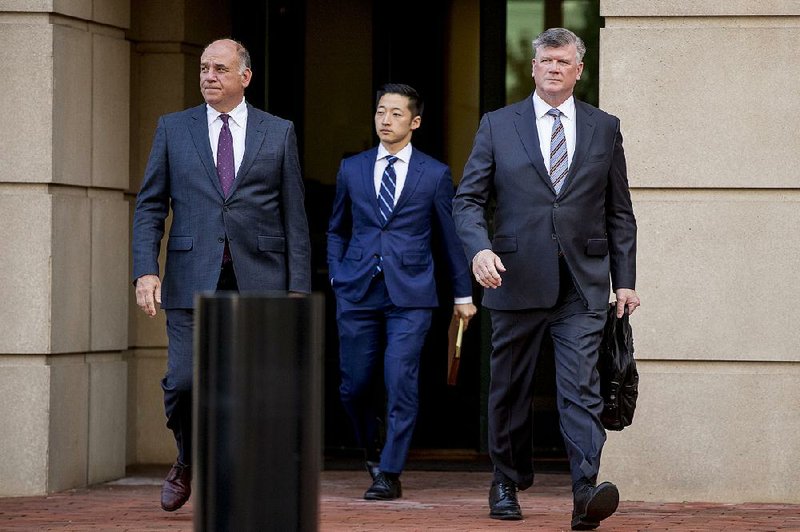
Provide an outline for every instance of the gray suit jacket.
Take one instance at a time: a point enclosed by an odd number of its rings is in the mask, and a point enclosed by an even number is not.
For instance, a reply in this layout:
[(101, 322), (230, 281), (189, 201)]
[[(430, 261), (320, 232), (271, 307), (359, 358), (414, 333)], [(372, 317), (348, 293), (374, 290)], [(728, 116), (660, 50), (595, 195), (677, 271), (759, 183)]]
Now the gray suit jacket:
[(192, 308), (195, 292), (214, 291), (219, 277), (225, 239), (227, 235), (239, 290), (287, 290), (310, 293), (310, 243), (304, 204), (304, 191), (299, 164), (293, 124), (248, 105), (248, 114), (244, 157), (228, 198), (223, 197), (209, 141), (206, 104), (197, 107), (160, 117), (141, 189), (137, 197), (133, 231), (133, 278), (159, 273), (158, 258), (167, 215), (171, 207), (173, 213), (162, 287), (162, 308)]
[[(469, 261), (482, 249), (492, 249), (502, 260), (506, 268), (500, 288), (484, 290), (483, 305), (491, 309), (512, 310), (553, 307), (558, 297), (559, 249), (563, 252), (579, 292), (588, 308), (603, 311), (607, 306), (610, 291), (609, 274), (614, 288), (635, 288), (636, 227), (627, 180), (626, 167), (618, 118), (576, 99), (576, 148), (566, 181), (558, 196), (551, 183), (540, 151), (532, 97), (522, 101), (485, 115), (482, 119), (454, 201), (454, 220)], [(493, 236), (490, 241), (488, 225), (484, 216), (492, 198), (497, 200), (493, 217)]]

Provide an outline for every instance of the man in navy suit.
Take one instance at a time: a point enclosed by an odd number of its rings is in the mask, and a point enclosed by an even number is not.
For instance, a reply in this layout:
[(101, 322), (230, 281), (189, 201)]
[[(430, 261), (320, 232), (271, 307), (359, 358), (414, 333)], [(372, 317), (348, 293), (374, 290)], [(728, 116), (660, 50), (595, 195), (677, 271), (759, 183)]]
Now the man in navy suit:
[[(214, 290), (287, 290), (291, 293), (310, 293), (310, 248), (303, 189), (293, 124), (248, 105), (243, 94), (251, 79), (250, 55), (240, 43), (225, 38), (208, 44), (200, 60), (200, 88), (206, 103), (159, 119), (142, 186), (137, 198), (133, 232), (133, 276), (135, 280), (137, 304), (149, 316), (155, 316), (158, 303), (167, 312), (168, 368), (162, 383), (167, 423), (176, 438), (178, 457), (162, 488), (161, 505), (165, 511), (175, 511), (188, 500), (191, 490), (191, 438), (193, 351), (193, 304), (195, 293)], [(171, 207), (172, 217), (163, 282), (159, 276), (158, 258), (166, 220)]]
[[(626, 306), (631, 312), (641, 304), (635, 290), (636, 225), (629, 192), (619, 119), (573, 98), (573, 89), (583, 70), (584, 43), (572, 32), (563, 28), (547, 29), (533, 42), (535, 54), (532, 64), (535, 92), (527, 99), (483, 116), (454, 203), (454, 219), (476, 279), (485, 289), (482, 305), (490, 309), (492, 328), (491, 380), (489, 399), (489, 448), (495, 471), (489, 497), (490, 517), (501, 519), (522, 519), (516, 491), (533, 485), (531, 407), (534, 368), (546, 334), (554, 345), (558, 411), (573, 482), (572, 529), (594, 529), (617, 509), (619, 493), (611, 482), (596, 484), (605, 433), (599, 417), (603, 407), (596, 365), (610, 292), (609, 276), (615, 292), (619, 317)], [(497, 200), (491, 240), (484, 215), (492, 197)]]
[[(431, 241), (434, 231), (443, 245), (455, 297), (454, 314), (468, 321), (477, 311), (471, 300), (471, 282), (467, 261), (455, 232), (451, 213), (454, 188), (449, 167), (413, 148), (410, 142), (413, 132), (420, 126), (423, 104), (417, 92), (405, 84), (387, 84), (378, 93), (375, 124), (380, 146), (342, 161), (337, 178), (336, 193), (328, 231), (328, 259), (330, 280), (336, 296), (340, 346), (341, 400), (354, 426), (358, 443), (366, 449), (367, 467), (374, 481), (363, 497), (368, 500), (391, 500), (401, 496), (400, 474), (403, 470), (410, 445), (418, 408), (418, 375), (420, 355), (434, 308), (438, 306)], [(386, 435), (382, 451), (377, 448), (378, 417), (382, 415), (383, 401), (376, 402), (371, 392), (376, 371), (382, 365), (387, 398)]]

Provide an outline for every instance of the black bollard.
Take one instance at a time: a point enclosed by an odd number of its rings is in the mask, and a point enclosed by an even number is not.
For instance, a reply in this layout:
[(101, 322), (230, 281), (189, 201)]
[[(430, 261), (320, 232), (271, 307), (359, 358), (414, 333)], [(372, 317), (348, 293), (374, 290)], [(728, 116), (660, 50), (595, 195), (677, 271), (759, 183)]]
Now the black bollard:
[(196, 303), (194, 385), (194, 450), (195, 478), (194, 530), (207, 532), (242, 531), (312, 531), (318, 528), (319, 477), (321, 457), (321, 361), (324, 333), (324, 302), (321, 294), (292, 299), (284, 293), (244, 294), (221, 292), (198, 296)]

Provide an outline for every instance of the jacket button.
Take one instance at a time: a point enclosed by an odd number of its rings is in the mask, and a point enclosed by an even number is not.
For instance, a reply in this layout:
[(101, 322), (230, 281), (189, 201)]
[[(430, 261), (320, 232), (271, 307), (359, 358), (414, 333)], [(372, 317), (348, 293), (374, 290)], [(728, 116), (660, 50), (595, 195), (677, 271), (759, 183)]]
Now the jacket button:
[(224, 243), (224, 238), (220, 238), (222, 237), (218, 238), (218, 242), (220, 243)]
[(557, 240), (557, 236), (554, 232), (552, 235), (551, 233), (551, 237), (553, 240)]
[(224, 212), (229, 212), (229, 207), (226, 206), (223, 208)]
[(553, 206), (554, 208), (558, 208), (559, 206), (559, 205), (557, 202), (553, 204)]

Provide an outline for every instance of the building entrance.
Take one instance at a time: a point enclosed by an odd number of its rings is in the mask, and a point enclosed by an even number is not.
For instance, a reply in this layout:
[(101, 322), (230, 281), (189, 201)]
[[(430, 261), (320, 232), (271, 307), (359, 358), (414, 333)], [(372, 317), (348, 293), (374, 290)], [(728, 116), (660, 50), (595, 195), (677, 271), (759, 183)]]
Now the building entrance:
[[(324, 444), (329, 464), (355, 455), (353, 433), (338, 399), (338, 347), (333, 296), (330, 292), (325, 257), (325, 233), (340, 159), (377, 144), (372, 125), (375, 89), (385, 82), (402, 82), (416, 87), (427, 101), (422, 126), (414, 135), (413, 146), (451, 165), (455, 180), (459, 180), (481, 114), (526, 96), (533, 89), (530, 77), (530, 42), (545, 26), (566, 25), (584, 37), (588, 47), (581, 99), (597, 104), (597, 43), (600, 24), (598, 0), (452, 0), (448, 2), (409, 0), (399, 6), (372, 0), (344, 0), (334, 3), (317, 0), (252, 3), (239, 0), (233, 8), (233, 37), (245, 43), (252, 53), (255, 73), (246, 98), (253, 104), (295, 122), (307, 189), (307, 210), (312, 234), (314, 289), (327, 295), (324, 395)], [(486, 406), (490, 328), (487, 312), (480, 312), (465, 336), (458, 385), (447, 386), (447, 329), (452, 309), (446, 271), (437, 271), (442, 307), (435, 312), (421, 360), (420, 410), (410, 463), (469, 463), (486, 468)], [(556, 411), (552, 355), (541, 357), (536, 385), (534, 449), (540, 468), (564, 469), (565, 458)], [(476, 303), (481, 290), (475, 287)]]

